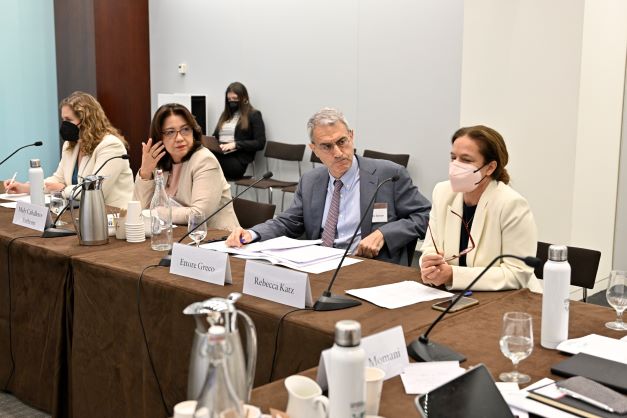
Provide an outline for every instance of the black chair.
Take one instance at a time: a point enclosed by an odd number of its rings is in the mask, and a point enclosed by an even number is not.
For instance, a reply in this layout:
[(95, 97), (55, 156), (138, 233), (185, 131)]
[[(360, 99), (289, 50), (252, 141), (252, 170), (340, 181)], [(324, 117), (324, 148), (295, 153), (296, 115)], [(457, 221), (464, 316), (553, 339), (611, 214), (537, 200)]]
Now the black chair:
[[(599, 264), (601, 255), (601, 252), (594, 250), (568, 246), (568, 261), (571, 267), (571, 285), (581, 287), (583, 292), (583, 301), (586, 302), (587, 298), (587, 289), (593, 289), (595, 284)], [(534, 274), (540, 279), (543, 279), (543, 265), (548, 259), (548, 249), (551, 244), (543, 242), (538, 242), (537, 251), (536, 256), (542, 260), (542, 264), (535, 268)]]
[(408, 154), (389, 154), (367, 149), (363, 151), (363, 156), (368, 158), (388, 160), (396, 163), (406, 168), (407, 167), (410, 155)]
[[(266, 167), (270, 168), (269, 163), (270, 158), (283, 161), (297, 162), (299, 179), (302, 175), (301, 168), (301, 163), (304, 153), (306, 144), (289, 144), (272, 141), (267, 141), (264, 153), (266, 160)], [(268, 190), (268, 203), (272, 204), (272, 194), (273, 188), (281, 188), (299, 184), (298, 181), (285, 181), (271, 178), (263, 180), (253, 187), (256, 189), (264, 189)], [(251, 178), (236, 181), (236, 193), (239, 186), (249, 186), (257, 180)]]
[(272, 219), (275, 213), (276, 205), (257, 202), (239, 198), (235, 198), (233, 202), (234, 211), (242, 228), (248, 229), (267, 220)]

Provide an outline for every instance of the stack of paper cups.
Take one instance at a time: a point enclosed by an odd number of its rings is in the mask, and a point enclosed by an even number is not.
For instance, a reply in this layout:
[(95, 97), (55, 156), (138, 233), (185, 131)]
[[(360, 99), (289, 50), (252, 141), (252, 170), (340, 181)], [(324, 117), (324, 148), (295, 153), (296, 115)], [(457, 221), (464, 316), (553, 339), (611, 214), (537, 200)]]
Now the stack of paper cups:
[(127, 242), (135, 243), (145, 241), (144, 221), (141, 215), (141, 206), (139, 201), (129, 201), (125, 225), (126, 229), (126, 238)]

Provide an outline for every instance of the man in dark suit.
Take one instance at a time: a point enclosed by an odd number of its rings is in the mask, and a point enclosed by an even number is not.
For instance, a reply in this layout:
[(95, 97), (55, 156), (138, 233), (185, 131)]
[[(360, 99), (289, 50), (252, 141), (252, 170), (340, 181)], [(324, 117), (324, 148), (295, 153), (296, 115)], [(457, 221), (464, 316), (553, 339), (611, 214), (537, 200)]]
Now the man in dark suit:
[[(359, 221), (367, 209), (365, 220), (351, 248), (353, 255), (404, 264), (408, 261), (408, 249), (418, 239), (423, 239), (428, 225), (428, 217), (431, 205), (413, 184), (406, 168), (392, 162), (356, 156), (354, 152), (353, 133), (342, 113), (335, 109), (325, 108), (313, 115), (308, 124), (311, 149), (324, 165), (304, 174), (301, 178), (291, 207), (275, 218), (255, 226), (248, 231), (238, 227), (228, 238), (225, 244), (235, 247), (257, 240), (265, 240), (281, 236), (297, 238), (303, 235), (308, 239), (322, 239), (324, 245), (346, 248)], [(394, 176), (400, 177), (396, 182), (388, 182), (378, 191), (374, 207), (366, 208), (379, 183)]]

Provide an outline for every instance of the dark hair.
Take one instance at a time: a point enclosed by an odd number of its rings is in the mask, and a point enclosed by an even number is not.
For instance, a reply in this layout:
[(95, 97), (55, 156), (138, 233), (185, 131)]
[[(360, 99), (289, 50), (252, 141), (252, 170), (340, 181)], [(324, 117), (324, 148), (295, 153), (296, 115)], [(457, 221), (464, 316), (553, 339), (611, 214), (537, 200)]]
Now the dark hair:
[[(188, 161), (194, 152), (201, 147), (202, 130), (189, 110), (185, 106), (174, 103), (161, 105), (153, 117), (150, 128), (150, 134), (153, 141), (162, 140), (162, 129), (166, 118), (173, 115), (182, 117), (185, 121), (193, 129), (193, 145), (189, 152), (183, 157), (182, 161)], [(165, 154), (157, 164), (157, 167), (165, 171), (171, 171), (173, 162), (169, 153), (165, 150)]]
[(220, 130), (223, 123), (229, 120), (234, 116), (228, 104), (227, 94), (230, 92), (234, 93), (238, 96), (240, 105), (239, 104), (240, 117), (237, 126), (242, 130), (247, 130), (249, 126), (249, 116), (255, 109), (250, 103), (248, 93), (246, 88), (241, 82), (232, 82), (227, 88), (225, 92), (224, 105), (224, 109), (217, 123), (216, 130)]
[(508, 184), (511, 179), (505, 167), (509, 158), (507, 149), (503, 137), (495, 130), (486, 126), (480, 125), (476, 126), (464, 127), (456, 131), (452, 138), (452, 144), (460, 137), (467, 136), (474, 140), (477, 144), (486, 164), (492, 161), (496, 162), (497, 166), (491, 177), (496, 180)]

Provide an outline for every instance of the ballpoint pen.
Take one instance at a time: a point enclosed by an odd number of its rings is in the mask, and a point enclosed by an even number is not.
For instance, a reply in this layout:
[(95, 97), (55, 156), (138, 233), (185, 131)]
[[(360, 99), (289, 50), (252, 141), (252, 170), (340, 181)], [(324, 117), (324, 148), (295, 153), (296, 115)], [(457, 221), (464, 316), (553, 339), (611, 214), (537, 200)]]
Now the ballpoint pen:
[(17, 172), (15, 172), (13, 176), (10, 180), (6, 187), (7, 190), (13, 183), (14, 183), (16, 178)]

